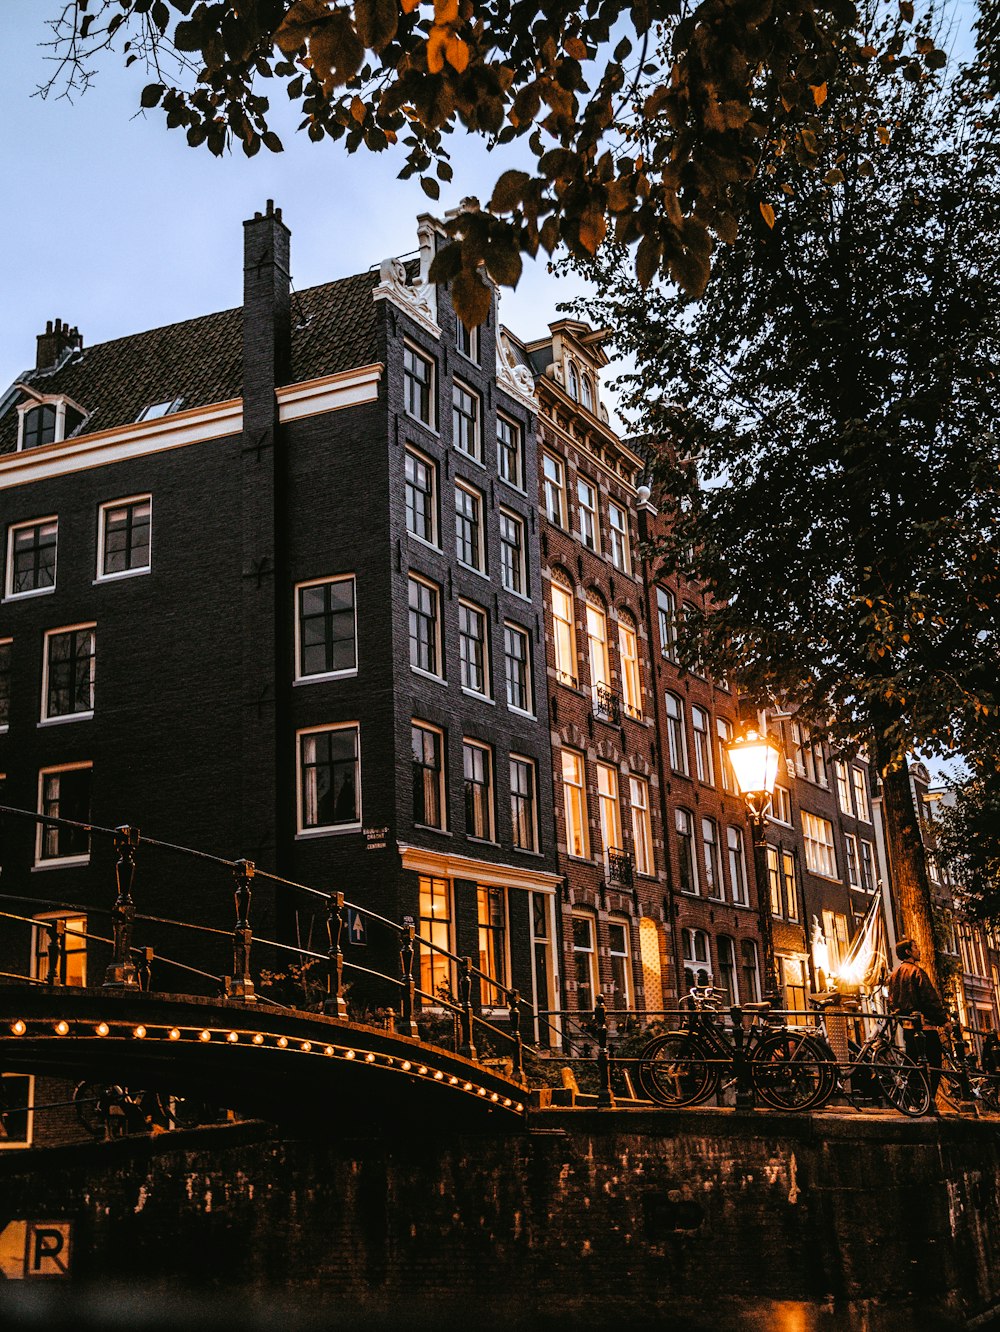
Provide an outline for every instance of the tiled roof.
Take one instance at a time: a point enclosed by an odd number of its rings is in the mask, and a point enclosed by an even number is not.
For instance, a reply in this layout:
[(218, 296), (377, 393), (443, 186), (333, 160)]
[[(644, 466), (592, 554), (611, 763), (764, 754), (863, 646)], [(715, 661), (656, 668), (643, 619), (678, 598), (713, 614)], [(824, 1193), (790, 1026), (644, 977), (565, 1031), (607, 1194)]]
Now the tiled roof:
[[(87, 347), (53, 371), (31, 371), (20, 378), (44, 394), (66, 394), (88, 412), (82, 435), (134, 422), (147, 406), (181, 398), (181, 411), (237, 398), (242, 394), (242, 307), (238, 307)], [(292, 294), (292, 383), (302, 382), (374, 362), (378, 358), (377, 309), (370, 292), (378, 280), (377, 272), (366, 272)], [(0, 419), (0, 453), (14, 451), (17, 437), (17, 412), (11, 408)]]

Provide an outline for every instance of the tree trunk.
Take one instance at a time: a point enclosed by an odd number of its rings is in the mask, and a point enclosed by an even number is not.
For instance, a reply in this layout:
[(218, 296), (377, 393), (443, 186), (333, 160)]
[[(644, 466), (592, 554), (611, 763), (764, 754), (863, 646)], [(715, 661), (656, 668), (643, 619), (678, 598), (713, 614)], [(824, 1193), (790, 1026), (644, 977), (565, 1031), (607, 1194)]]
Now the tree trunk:
[(881, 778), (883, 795), (882, 806), (890, 881), (897, 917), (903, 936), (913, 939), (919, 946), (923, 966), (940, 992), (929, 880), (923, 844), (911, 789), (908, 768), (905, 760), (887, 771), (889, 746), (877, 732), (873, 738), (875, 766)]

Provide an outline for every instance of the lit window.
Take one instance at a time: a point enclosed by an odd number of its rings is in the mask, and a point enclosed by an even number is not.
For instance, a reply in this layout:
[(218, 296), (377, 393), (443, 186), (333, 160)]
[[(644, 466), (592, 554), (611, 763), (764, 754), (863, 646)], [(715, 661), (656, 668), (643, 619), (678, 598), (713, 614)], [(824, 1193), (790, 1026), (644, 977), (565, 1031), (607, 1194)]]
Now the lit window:
[(459, 351), (470, 360), (478, 363), (479, 340), (477, 327), (467, 328), (461, 319), (456, 318), (456, 346)]
[(435, 676), (440, 675), (440, 648), (439, 593), (435, 586), (410, 574), (408, 585), (410, 663), (412, 667)]
[(501, 887), (488, 887), (478, 886), (477, 891), (479, 969), (493, 984), (483, 982), (481, 1001), (485, 1007), (505, 1004), (507, 999), (507, 919), (506, 890)]
[(463, 688), (481, 695), (488, 695), (490, 686), (489, 676), (487, 619), (485, 611), (469, 603), (460, 602), (458, 615), (461, 680)]
[(804, 847), (806, 866), (811, 872), (833, 879), (837, 878), (837, 872), (832, 823), (806, 811), (802, 811), (802, 820)]
[(482, 518), (482, 498), (481, 493), (466, 485), (457, 482), (455, 490), (456, 532), (456, 554), (458, 561), (480, 572), (485, 572), (485, 555)]
[(786, 912), (789, 920), (795, 921), (799, 919), (798, 891), (797, 878), (794, 855), (788, 851), (782, 851), (782, 873)]
[(555, 663), (558, 682), (573, 687), (578, 686), (572, 589), (553, 579), (551, 586)]
[(723, 792), (735, 793), (737, 789), (731, 763), (728, 752), (728, 746), (733, 740), (733, 727), (731, 722), (723, 718), (717, 718), (716, 723), (719, 752), (719, 765)]
[(8, 556), (5, 595), (9, 597), (51, 591), (55, 588), (56, 576), (58, 519), (53, 517), (10, 527), (8, 538)]
[(619, 648), (621, 661), (623, 698), (626, 713), (634, 719), (642, 720), (641, 689), (638, 655), (638, 643), (635, 625), (630, 619), (623, 616), (619, 618)]
[(598, 495), (596, 486), (580, 476), (577, 482), (579, 536), (583, 544), (593, 551), (598, 550)]
[(687, 810), (679, 808), (675, 810), (675, 826), (678, 850), (679, 885), (681, 892), (698, 893), (697, 864), (694, 845), (693, 817)]
[(0, 640), (0, 731), (4, 731), (8, 728), (10, 720), (12, 639)]
[(619, 802), (618, 770), (611, 765), (599, 762), (596, 764), (598, 783), (598, 801), (602, 841), (606, 857), (609, 852), (622, 853), (623, 847)]
[(734, 903), (748, 905), (747, 879), (743, 837), (741, 830), (730, 825), (727, 829), (727, 843), (730, 879)]
[(612, 990), (610, 1008), (617, 1010), (628, 1010), (632, 1005), (631, 968), (631, 957), (628, 944), (629, 936), (629, 925), (627, 921), (610, 920), (608, 924), (609, 958), (612, 982)]
[(790, 826), (792, 823), (791, 802), (789, 790), (776, 784), (773, 795), (770, 816), (773, 820)]
[(361, 820), (360, 807), (360, 775), (359, 730), (358, 725), (343, 725), (299, 732), (299, 832), (319, 831), (358, 826)]
[(510, 790), (513, 845), (520, 850), (537, 851), (537, 820), (535, 764), (531, 759), (510, 755)]
[(682, 700), (672, 693), (667, 693), (665, 697), (666, 707), (668, 745), (670, 764), (673, 771), (685, 775), (689, 773), (684, 717), (684, 705)]
[(610, 552), (612, 562), (616, 568), (625, 573), (629, 573), (630, 569), (628, 521), (626, 511), (614, 501), (609, 501), (609, 512)]
[(572, 921), (573, 956), (576, 985), (578, 1011), (590, 1013), (595, 1005), (597, 986), (596, 954), (594, 921), (593, 917), (573, 914)]
[(96, 626), (92, 624), (46, 632), (45, 638), (43, 698), (42, 720), (92, 716), (94, 709), (96, 642)]
[[(89, 825), (91, 805), (92, 764), (85, 763), (44, 770), (39, 773), (39, 813), (50, 818), (56, 818), (80, 825)], [(90, 849), (89, 827), (71, 826), (55, 824), (39, 824), (36, 837), (36, 864), (53, 862), (84, 863), (89, 859)]]
[(507, 590), (522, 596), (528, 595), (524, 525), (520, 519), (508, 511), (500, 509), (499, 516), (501, 566), (501, 582)]
[(708, 713), (698, 706), (692, 706), (691, 713), (696, 771), (699, 780), (708, 784), (713, 783), (712, 758), (712, 749), (710, 735), (710, 721)]
[(643, 778), (632, 775), (629, 782), (632, 829), (636, 868), (639, 874), (651, 876), (654, 872), (652, 849), (652, 834), (650, 818), (649, 783)]
[(357, 670), (355, 583), (353, 575), (301, 584), (296, 589), (297, 646), (296, 678), (301, 680), (353, 673)]
[(546, 515), (551, 522), (561, 527), (565, 527), (565, 497), (563, 464), (549, 453), (543, 453), (542, 458), (544, 502)]
[(524, 471), (523, 438), (521, 427), (498, 413), (497, 425), (498, 470), (500, 477), (513, 486), (521, 490), (525, 489)]
[(407, 448), (405, 456), (405, 507), (407, 532), (432, 545), (437, 545), (436, 465), (429, 459), (413, 450)]
[(526, 714), (533, 715), (533, 696), (531, 674), (530, 638), (527, 631), (510, 623), (504, 623), (504, 647), (506, 695), (508, 706)]
[(435, 999), (450, 1000), (454, 995), (452, 964), (447, 954), (452, 951), (452, 901), (451, 886), (448, 880), (430, 876), (419, 876), (419, 933), (427, 945), (420, 945), (419, 982), (421, 990)]
[(101, 505), (98, 547), (98, 578), (103, 579), (148, 572), (151, 564), (151, 496), (145, 495)]
[(443, 751), (443, 733), (437, 728), (426, 723), (414, 721), (411, 726), (411, 742), (413, 765), (413, 819), (416, 824), (437, 828), (445, 828), (445, 797)]
[(586, 609), (586, 617), (591, 679), (595, 691), (600, 687), (610, 689), (610, 666), (607, 641), (607, 624), (605, 612), (596, 602), (588, 598)]
[(477, 461), (481, 460), (480, 424), (481, 406), (479, 396), (456, 380), (453, 384), (453, 441), (455, 448)]
[(771, 915), (781, 916), (782, 912), (780, 871), (778, 850), (772, 846), (767, 846), (766, 853), (767, 873)]
[(704, 816), (701, 821), (702, 828), (703, 870), (707, 896), (720, 899), (724, 897), (718, 830), (715, 820)]
[(494, 837), (494, 813), (492, 763), (492, 753), (489, 747), (466, 739), (463, 743), (463, 763), (466, 828), (467, 835), (478, 840), (492, 841)]
[(403, 353), (404, 375), (404, 406), (408, 414), (429, 427), (433, 428), (435, 424), (434, 407), (434, 362), (418, 352), (411, 345), (405, 344)]
[(564, 749), (562, 753), (562, 767), (568, 855), (586, 859), (589, 855), (589, 841), (587, 829), (584, 756), (576, 751)]
[(48, 981), (50, 976), (50, 964), (59, 959), (58, 984), (83, 987), (87, 984), (87, 916), (76, 916), (57, 913), (44, 913), (35, 918), (38, 923), (33, 926), (32, 959), (31, 976), (40, 981)]
[(661, 655), (669, 660), (676, 660), (676, 641), (677, 605), (674, 593), (658, 585), (656, 591), (658, 624)]

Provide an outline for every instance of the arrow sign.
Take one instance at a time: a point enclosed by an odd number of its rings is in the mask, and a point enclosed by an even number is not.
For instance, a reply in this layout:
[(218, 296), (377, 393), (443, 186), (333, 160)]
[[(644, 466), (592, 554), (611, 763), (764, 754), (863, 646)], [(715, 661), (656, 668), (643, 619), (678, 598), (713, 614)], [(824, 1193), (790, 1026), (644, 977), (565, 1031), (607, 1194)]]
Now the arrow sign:
[(365, 920), (359, 911), (353, 908), (348, 908), (348, 938), (351, 945), (362, 946), (367, 946), (367, 937)]

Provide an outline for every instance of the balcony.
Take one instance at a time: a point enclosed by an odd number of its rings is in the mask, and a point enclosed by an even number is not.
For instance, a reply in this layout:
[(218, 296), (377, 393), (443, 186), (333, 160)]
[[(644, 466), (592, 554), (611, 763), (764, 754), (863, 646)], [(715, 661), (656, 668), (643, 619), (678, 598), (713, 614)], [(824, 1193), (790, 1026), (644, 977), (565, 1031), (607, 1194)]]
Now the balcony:
[(593, 695), (593, 712), (595, 717), (617, 725), (621, 724), (621, 701), (619, 695), (604, 684), (599, 683), (594, 686)]
[(607, 853), (608, 879), (611, 883), (615, 883), (631, 888), (633, 884), (633, 863), (631, 855), (625, 850), (618, 848), (608, 848)]

